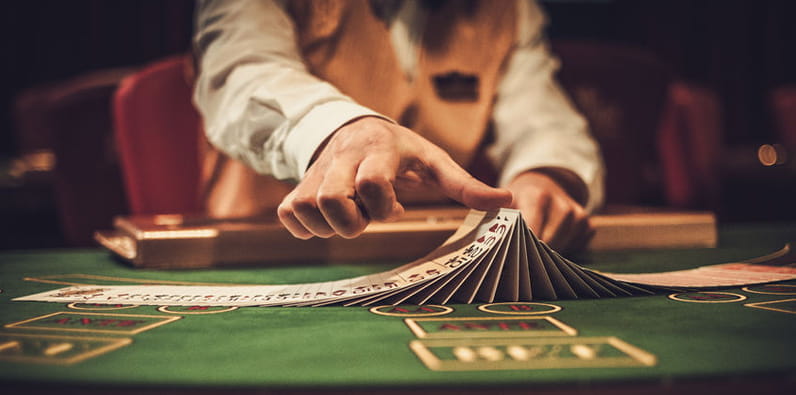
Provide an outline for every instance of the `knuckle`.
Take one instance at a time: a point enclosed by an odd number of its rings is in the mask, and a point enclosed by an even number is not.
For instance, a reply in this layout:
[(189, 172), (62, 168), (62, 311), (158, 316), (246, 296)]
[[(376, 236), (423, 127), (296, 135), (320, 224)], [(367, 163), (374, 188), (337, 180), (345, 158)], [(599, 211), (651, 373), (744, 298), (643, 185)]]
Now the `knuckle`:
[(377, 175), (370, 175), (361, 177), (356, 180), (356, 187), (358, 191), (365, 193), (375, 192), (379, 192), (384, 189), (392, 186), (392, 179), (385, 175), (375, 174)]
[(305, 229), (299, 225), (295, 223), (296, 221), (291, 217), (286, 218), (279, 218), (284, 226), (291, 234), (293, 236), (300, 239), (306, 240), (314, 236)]
[(562, 222), (564, 222), (569, 224), (573, 224), (577, 222), (578, 222), (577, 218), (574, 212), (575, 211), (570, 210), (568, 206)]
[(341, 205), (349, 197), (344, 194), (339, 193), (319, 192), (316, 199), (318, 205), (322, 208), (326, 208), (330, 207), (335, 208)]
[(572, 204), (565, 198), (559, 197), (551, 197), (552, 202), (556, 207), (558, 209), (562, 211), (566, 211), (570, 215), (574, 214), (574, 208)]
[(583, 223), (586, 226), (590, 226), (590, 217), (586, 211), (579, 207), (574, 210), (574, 214), (576, 221)]
[(310, 195), (298, 195), (291, 201), (290, 206), (293, 211), (301, 213), (305, 213), (317, 210), (317, 202), (315, 197)]
[(536, 206), (546, 210), (552, 207), (553, 203), (554, 203), (551, 197), (551, 195), (545, 192), (541, 191), (535, 197)]
[(284, 221), (285, 220), (289, 219), (293, 214), (292, 206), (288, 203), (284, 201), (277, 207), (277, 214), (280, 219)]
[(357, 236), (362, 233), (362, 232), (367, 225), (368, 221), (363, 215), (358, 212), (354, 213), (348, 212), (340, 212), (335, 215), (333, 221), (332, 226), (336, 233), (346, 238), (349, 238)]

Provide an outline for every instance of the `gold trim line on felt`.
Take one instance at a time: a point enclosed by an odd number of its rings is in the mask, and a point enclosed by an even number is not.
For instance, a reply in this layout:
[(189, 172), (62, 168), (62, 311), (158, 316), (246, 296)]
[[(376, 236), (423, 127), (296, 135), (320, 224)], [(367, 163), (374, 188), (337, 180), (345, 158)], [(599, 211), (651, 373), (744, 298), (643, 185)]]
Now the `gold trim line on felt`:
[[(551, 338), (524, 338), (502, 339), (487, 338), (481, 339), (438, 339), (414, 340), (410, 342), (409, 347), (428, 369), (436, 371), (515, 370), (557, 369), (578, 368), (638, 367), (648, 367), (657, 365), (657, 357), (650, 353), (614, 337), (555, 337)], [(518, 345), (526, 346), (533, 345), (576, 345), (585, 343), (609, 344), (626, 355), (626, 357), (613, 357), (589, 359), (573, 358), (569, 360), (544, 359), (521, 361), (513, 360), (465, 362), (456, 360), (441, 360), (430, 349), (438, 347), (479, 347)]]
[(2, 333), (0, 336), (17, 337), (23, 337), (37, 339), (53, 339), (76, 342), (85, 341), (97, 341), (107, 344), (96, 349), (65, 359), (59, 359), (55, 357), (44, 357), (6, 356), (0, 355), (0, 361), (47, 364), (62, 365), (71, 365), (104, 354), (133, 343), (132, 338), (104, 337), (80, 337), (78, 336), (34, 334)]
[(64, 342), (53, 345), (49, 347), (44, 350), (44, 354), (47, 356), (54, 356), (70, 350), (74, 347), (74, 343)]
[(428, 307), (442, 308), (444, 310), (439, 312), (429, 313), (390, 313), (378, 311), (378, 309), (386, 307), (398, 307), (391, 305), (381, 305), (379, 306), (371, 307), (368, 311), (374, 314), (385, 316), (405, 317), (409, 318), (414, 317), (424, 317), (439, 316), (448, 314), (454, 311), (454, 309), (450, 307), (441, 305), (422, 305)]
[(10, 349), (16, 348), (21, 346), (21, 344), (17, 341), (6, 341), (8, 342), (0, 343), (0, 354), (3, 351)]
[(744, 304), (745, 307), (748, 307), (761, 309), (787, 313), (790, 314), (796, 314), (796, 311), (782, 309), (771, 307), (765, 306), (765, 305), (781, 303), (786, 302), (792, 302), (796, 301), (796, 297), (791, 299), (787, 299), (771, 301), (760, 302)]
[[(192, 307), (190, 306), (173, 306), (165, 305), (157, 308), (158, 311), (170, 314), (182, 314), (193, 315), (212, 314), (228, 312), (233, 311), (238, 309), (240, 307), (234, 306), (229, 306), (224, 309), (208, 311), (171, 311), (167, 308), (172, 307)], [(202, 306), (205, 307), (217, 307), (215, 306)]]
[[(535, 315), (550, 314), (558, 312), (563, 309), (559, 306), (551, 304), (534, 302), (502, 302), (500, 303), (492, 303), (488, 304), (480, 305), (476, 308), (480, 311), (494, 314), (511, 315)], [(506, 311), (499, 311), (489, 310), (488, 308), (493, 306), (502, 305), (540, 305), (548, 307), (552, 307), (552, 310), (543, 311), (535, 312), (531, 311), (527, 312), (519, 311), (512, 312)]]
[[(577, 330), (552, 317), (546, 316), (536, 316), (532, 317), (464, 317), (442, 318), (407, 318), (403, 320), (417, 338), (422, 339), (441, 339), (464, 338), (506, 338), (539, 337), (576, 336)], [(525, 320), (543, 320), (550, 323), (561, 331), (536, 331), (532, 330), (522, 331), (488, 331), (480, 332), (470, 331), (459, 333), (452, 332), (443, 334), (431, 333), (426, 332), (420, 324), (421, 322), (442, 321), (522, 321)]]
[[(746, 286), (740, 289), (747, 292), (756, 294), (773, 295), (796, 295), (796, 284), (764, 284), (762, 285), (750, 286)], [(783, 287), (792, 287), (794, 288), (792, 292), (765, 292), (749, 289), (752, 287), (764, 287), (769, 285), (773, 285)]]
[(91, 308), (77, 307), (77, 305), (82, 304), (86, 304), (81, 302), (72, 302), (67, 305), (67, 307), (75, 310), (88, 311), (110, 311), (128, 309), (138, 307), (141, 305), (124, 305), (120, 307), (110, 307), (106, 308), (100, 307)]
[[(685, 292), (675, 293), (668, 295), (668, 298), (676, 301), (694, 303), (729, 303), (738, 302), (748, 299), (745, 295), (727, 292), (711, 291), (700, 291), (698, 292)], [(727, 300), (697, 300), (681, 299), (677, 298), (678, 295), (689, 294), (692, 293), (705, 293), (727, 295), (739, 297), (739, 299)]]
[[(99, 333), (114, 334), (133, 335), (173, 322), (182, 318), (181, 316), (148, 315), (134, 314), (93, 313), (85, 312), (56, 312), (4, 325), (4, 327), (31, 330), (58, 331), (89, 333)], [(96, 316), (104, 316), (134, 318), (156, 318), (161, 321), (155, 322), (142, 327), (127, 331), (104, 330), (98, 329), (68, 328), (44, 327), (40, 327), (22, 326), (25, 324), (51, 317), (58, 315), (72, 315), (83, 316), (87, 315)]]

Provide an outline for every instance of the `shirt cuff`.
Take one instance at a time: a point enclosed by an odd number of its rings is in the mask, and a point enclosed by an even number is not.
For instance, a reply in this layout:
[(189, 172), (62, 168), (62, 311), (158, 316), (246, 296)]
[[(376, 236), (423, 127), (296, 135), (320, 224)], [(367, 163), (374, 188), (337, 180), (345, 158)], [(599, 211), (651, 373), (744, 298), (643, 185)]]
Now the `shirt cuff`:
[(304, 175), (317, 148), (332, 134), (343, 125), (356, 119), (366, 116), (375, 116), (393, 122), (388, 118), (372, 110), (353, 102), (339, 100), (327, 102), (314, 107), (293, 127), (284, 144), (284, 151), (289, 161), (295, 165), (297, 180), (303, 179)]

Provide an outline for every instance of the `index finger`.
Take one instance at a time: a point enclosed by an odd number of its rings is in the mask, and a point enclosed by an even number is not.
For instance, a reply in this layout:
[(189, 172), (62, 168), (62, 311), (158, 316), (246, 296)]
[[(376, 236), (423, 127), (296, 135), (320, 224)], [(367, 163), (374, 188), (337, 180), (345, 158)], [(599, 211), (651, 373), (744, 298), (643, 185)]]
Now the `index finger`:
[(487, 185), (475, 178), (462, 168), (442, 150), (440, 154), (433, 154), (428, 162), (430, 169), (443, 193), (449, 197), (466, 205), (471, 208), (481, 210), (490, 210), (509, 206), (512, 202), (512, 193), (505, 189), (494, 188)]

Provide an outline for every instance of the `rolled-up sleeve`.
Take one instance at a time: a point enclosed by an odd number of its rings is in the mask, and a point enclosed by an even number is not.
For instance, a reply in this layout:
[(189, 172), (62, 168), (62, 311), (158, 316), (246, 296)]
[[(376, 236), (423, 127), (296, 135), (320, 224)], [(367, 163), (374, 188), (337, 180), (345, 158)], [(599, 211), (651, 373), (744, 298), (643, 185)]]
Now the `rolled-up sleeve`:
[(198, 2), (194, 47), (198, 59), (199, 71), (194, 94), (194, 101), (202, 116), (206, 133), (210, 142), (224, 153), (245, 163), (259, 173), (272, 175), (280, 179), (301, 180), (316, 149), (339, 127), (359, 117), (379, 114), (358, 104), (331, 85), (310, 74), (302, 60), (296, 42), (294, 24), (281, 2), (250, 0), (203, 0)]
[(588, 194), (586, 201), (580, 202), (590, 211), (602, 204), (604, 171), (599, 146), (590, 134), (587, 122), (575, 109), (556, 81), (555, 74), (559, 65), (557, 59), (550, 54), (543, 32), (545, 17), (534, 1), (518, 0), (518, 18), (519, 18), (517, 42), (499, 86), (493, 117), (495, 128), (495, 142), (487, 152), (500, 171), (500, 184), (505, 186), (519, 174), (529, 170), (541, 168), (552, 168), (568, 170), (578, 176)]

